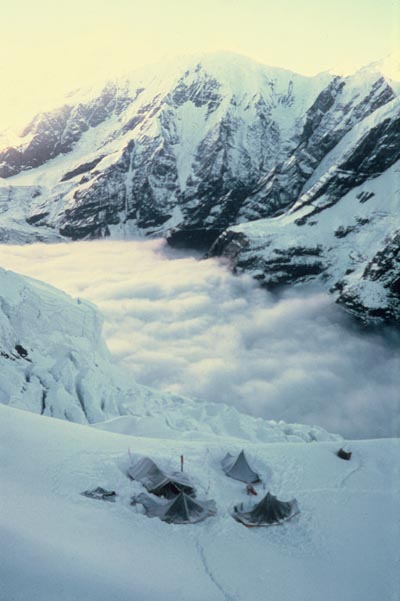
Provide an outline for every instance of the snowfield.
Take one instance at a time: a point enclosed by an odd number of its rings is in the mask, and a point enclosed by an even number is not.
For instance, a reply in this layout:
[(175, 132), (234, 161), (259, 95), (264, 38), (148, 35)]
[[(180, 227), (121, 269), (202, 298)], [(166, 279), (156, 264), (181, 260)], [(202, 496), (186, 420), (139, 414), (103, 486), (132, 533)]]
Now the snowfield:
[[(360, 441), (348, 443), (354, 454), (350, 462), (340, 460), (335, 454), (340, 442), (254, 444), (222, 436), (215, 436), (207, 441), (184, 440), (179, 434), (168, 440), (151, 437), (151, 431), (141, 437), (112, 433), (35, 414), (0, 405), (0, 432), (2, 496), (1, 503), (0, 598), (4, 601), (132, 601), (263, 601), (267, 599), (306, 601), (359, 601), (396, 600), (400, 589), (399, 570), (399, 477), (400, 445), (398, 440)], [(193, 526), (170, 525), (148, 518), (130, 505), (130, 497), (143, 489), (140, 485), (129, 480), (124, 472), (130, 463), (129, 452), (133, 459), (149, 454), (164, 469), (179, 469), (179, 455), (184, 454), (186, 471), (191, 475), (198, 489), (198, 496), (216, 499), (218, 511), (216, 516)], [(248, 529), (233, 520), (230, 513), (233, 504), (247, 499), (244, 485), (225, 476), (219, 463), (227, 451), (236, 453), (244, 447), (253, 468), (264, 477), (265, 488), (285, 501), (296, 496), (300, 509), (299, 516), (280, 526)], [(85, 498), (79, 493), (97, 485), (118, 492), (116, 503), (109, 503)]]

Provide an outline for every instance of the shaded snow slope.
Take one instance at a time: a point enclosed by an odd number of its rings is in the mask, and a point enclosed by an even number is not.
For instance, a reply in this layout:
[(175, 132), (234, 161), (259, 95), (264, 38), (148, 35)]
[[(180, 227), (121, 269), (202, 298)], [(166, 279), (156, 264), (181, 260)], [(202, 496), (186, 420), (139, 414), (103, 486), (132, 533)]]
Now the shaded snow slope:
[[(248, 501), (244, 485), (224, 476), (219, 463), (227, 451), (237, 454), (244, 442), (222, 439), (207, 443), (183, 440), (178, 436), (172, 441), (121, 436), (0, 406), (0, 431), (2, 496), (0, 518), (2, 541), (0, 553), (0, 597), (17, 601), (73, 601), (110, 600), (221, 601), (261, 601), (268, 597), (279, 600), (318, 601), (395, 599), (400, 586), (398, 569), (400, 528), (398, 512), (399, 476), (397, 468), (400, 458), (398, 440), (351, 442), (352, 458), (348, 463), (336, 457), (337, 443), (244, 445), (248, 458), (265, 481), (265, 488), (283, 500), (297, 498), (301, 514), (281, 526), (257, 529), (246, 528), (230, 517), (233, 504)], [(149, 455), (164, 469), (178, 469), (180, 453), (185, 455), (185, 468), (193, 479), (200, 496), (216, 500), (217, 516), (192, 526), (170, 525), (148, 518), (130, 505), (130, 497), (143, 491), (141, 484), (131, 482), (124, 472), (132, 460)], [(117, 491), (118, 496), (115, 504), (84, 498), (80, 492), (98, 486)]]
[(192, 400), (183, 396), (164, 393), (135, 383), (131, 375), (113, 364), (101, 334), (101, 320), (94, 306), (86, 301), (75, 299), (41, 282), (0, 269), (0, 403), (29, 410), (33, 412), (81, 423), (99, 422), (122, 415), (127, 416), (113, 423), (121, 431), (147, 436), (150, 430), (154, 435), (169, 438), (179, 431), (184, 438), (207, 438), (218, 436), (231, 436), (257, 441), (307, 441), (337, 438), (319, 427), (290, 425), (283, 422), (266, 421), (241, 414), (235, 408)]

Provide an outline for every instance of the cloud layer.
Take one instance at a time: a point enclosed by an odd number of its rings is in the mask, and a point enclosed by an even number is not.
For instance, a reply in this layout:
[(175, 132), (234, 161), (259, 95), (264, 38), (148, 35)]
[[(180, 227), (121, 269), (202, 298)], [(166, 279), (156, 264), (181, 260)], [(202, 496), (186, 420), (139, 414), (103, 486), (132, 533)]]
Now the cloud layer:
[(18, 247), (0, 246), (0, 266), (44, 280), (68, 292), (96, 303), (105, 317), (104, 332), (109, 348), (119, 362), (131, 370), (139, 383), (212, 401), (230, 404), (247, 413), (271, 419), (319, 425), (348, 437), (363, 438), (398, 435), (400, 431), (399, 415), (400, 359), (398, 340), (394, 333), (384, 332), (372, 334), (358, 330), (326, 293), (314, 288), (295, 289), (277, 298), (260, 289), (248, 276), (233, 276), (222, 263), (214, 259), (204, 261), (167, 249), (163, 240), (149, 241), (101, 241), (54, 245), (37, 245)]

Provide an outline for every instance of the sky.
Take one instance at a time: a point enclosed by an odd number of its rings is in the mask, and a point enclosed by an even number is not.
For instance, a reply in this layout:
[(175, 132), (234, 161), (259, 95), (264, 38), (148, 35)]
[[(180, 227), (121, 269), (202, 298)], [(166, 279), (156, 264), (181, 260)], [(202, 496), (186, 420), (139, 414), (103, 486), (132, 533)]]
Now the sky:
[(327, 293), (317, 288), (295, 289), (277, 298), (258, 287), (257, 282), (247, 275), (235, 276), (217, 259), (199, 261), (194, 257), (166, 249), (164, 240), (126, 241), (101, 241), (48, 245), (0, 246), (0, 264), (4, 267), (45, 281), (71, 294), (95, 302), (104, 317), (104, 335), (116, 361), (131, 373), (139, 383), (211, 402), (223, 402), (247, 413), (269, 419), (319, 426), (349, 438), (373, 438), (398, 434), (400, 426), (399, 403), (398, 399), (400, 364), (399, 341), (358, 329)]
[(282, 0), (273, 3), (266, 0), (152, 0), (146, 2), (135, 0), (72, 0), (62, 3), (46, 0), (5, 0), (2, 4), (0, 27), (0, 78), (2, 90), (0, 101), (0, 124), (2, 128), (21, 124), (33, 113), (74, 88), (134, 69), (139, 66), (178, 55), (219, 50), (228, 50), (244, 54), (268, 65), (287, 68), (308, 75), (331, 69), (348, 72), (394, 52), (400, 32), (400, 0), (303, 0)]

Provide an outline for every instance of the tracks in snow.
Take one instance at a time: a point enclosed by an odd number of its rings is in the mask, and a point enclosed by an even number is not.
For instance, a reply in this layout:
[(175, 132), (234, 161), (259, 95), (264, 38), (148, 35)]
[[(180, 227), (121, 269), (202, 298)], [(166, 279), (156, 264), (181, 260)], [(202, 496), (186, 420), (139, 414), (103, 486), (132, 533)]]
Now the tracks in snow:
[(203, 546), (200, 541), (200, 536), (198, 536), (196, 540), (196, 548), (199, 554), (205, 573), (220, 592), (223, 596), (224, 601), (240, 601), (237, 596), (233, 596), (225, 590), (215, 576), (209, 565)]
[(359, 471), (360, 471), (362, 467), (362, 464), (361, 459), (356, 466), (343, 477), (339, 485), (340, 488), (344, 488), (345, 485), (348, 480), (355, 474)]

